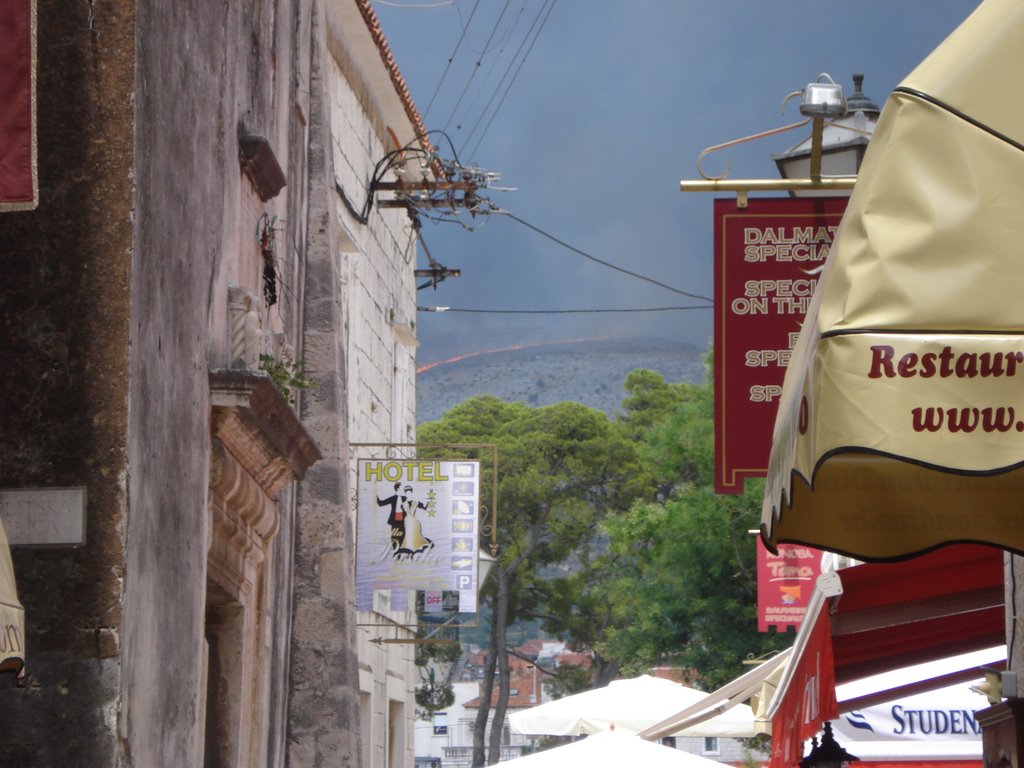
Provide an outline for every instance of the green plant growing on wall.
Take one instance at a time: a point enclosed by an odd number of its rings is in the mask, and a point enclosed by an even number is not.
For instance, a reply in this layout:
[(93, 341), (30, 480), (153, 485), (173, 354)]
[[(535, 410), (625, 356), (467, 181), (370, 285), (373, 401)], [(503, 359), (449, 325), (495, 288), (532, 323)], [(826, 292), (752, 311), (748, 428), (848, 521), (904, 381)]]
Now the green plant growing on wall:
[(268, 373), (275, 387), (289, 404), (295, 404), (295, 391), (308, 388), (314, 384), (313, 380), (306, 375), (304, 368), (304, 361), (294, 361), (287, 357), (278, 358), (262, 353), (259, 358), (260, 369)]

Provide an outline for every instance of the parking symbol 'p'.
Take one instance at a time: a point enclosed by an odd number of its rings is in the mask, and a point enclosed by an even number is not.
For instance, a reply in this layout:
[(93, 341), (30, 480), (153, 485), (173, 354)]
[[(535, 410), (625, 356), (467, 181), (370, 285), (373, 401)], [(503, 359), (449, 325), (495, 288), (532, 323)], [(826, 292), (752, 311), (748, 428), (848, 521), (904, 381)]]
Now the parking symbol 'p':
[(472, 588), (473, 584), (473, 579), (472, 574), (456, 574), (456, 590), (467, 590)]

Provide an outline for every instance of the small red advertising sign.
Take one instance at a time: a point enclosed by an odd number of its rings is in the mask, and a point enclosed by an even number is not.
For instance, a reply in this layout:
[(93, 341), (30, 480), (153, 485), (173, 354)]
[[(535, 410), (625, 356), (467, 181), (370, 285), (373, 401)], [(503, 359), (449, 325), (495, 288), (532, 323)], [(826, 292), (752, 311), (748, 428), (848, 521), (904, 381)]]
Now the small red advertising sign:
[(717, 493), (742, 493), (744, 478), (766, 476), (777, 404), (789, 358), (814, 291), (818, 273), (829, 252), (848, 198), (749, 198), (746, 208), (739, 208), (735, 199), (719, 199), (714, 202), (715, 232), (715, 360), (716, 488)]
[(792, 768), (802, 761), (804, 743), (821, 729), (823, 722), (838, 718), (838, 707), (835, 692), (834, 664), (828, 610), (822, 610), (813, 618), (815, 625), (802, 654), (790, 663), (795, 664), (794, 672), (784, 693), (782, 701), (772, 720), (772, 749), (769, 768)]
[(757, 543), (758, 601), (758, 631), (767, 632), (771, 626), (780, 631), (799, 627), (803, 620), (820, 571), (822, 551), (801, 545), (779, 544), (777, 556), (769, 553), (759, 537)]
[(0, 48), (0, 211), (33, 209), (37, 203), (35, 126), (34, 121), (35, 31), (35, 0), (9, 0), (0, 11), (0, 39), (4, 40)]

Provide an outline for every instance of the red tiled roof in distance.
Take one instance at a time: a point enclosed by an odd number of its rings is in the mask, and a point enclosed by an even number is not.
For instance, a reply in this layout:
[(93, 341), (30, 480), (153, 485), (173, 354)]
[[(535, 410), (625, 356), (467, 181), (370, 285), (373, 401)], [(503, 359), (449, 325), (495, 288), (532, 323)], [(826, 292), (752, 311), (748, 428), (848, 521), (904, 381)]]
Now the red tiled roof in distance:
[(574, 652), (568, 652), (557, 655), (556, 659), (558, 666), (567, 665), (580, 666), (588, 669), (592, 663), (592, 658), (589, 654)]
[(691, 671), (678, 667), (666, 667), (654, 667), (649, 670), (650, 675), (657, 678), (667, 679), (673, 682), (689, 686), (693, 683), (695, 677)]
[[(544, 672), (531, 664), (525, 664), (511, 668), (510, 673), (510, 690), (516, 693), (510, 693), (507, 705), (509, 709), (520, 709), (532, 707), (541, 703)], [(496, 685), (491, 692), (491, 706), (497, 705), (499, 691)], [(480, 696), (465, 703), (466, 709), (479, 707)], [(516, 659), (509, 659), (511, 664)]]
[(522, 655), (527, 656), (532, 656), (536, 657), (543, 649), (546, 641), (539, 639), (534, 639), (526, 642), (519, 646), (517, 646), (515, 650)]

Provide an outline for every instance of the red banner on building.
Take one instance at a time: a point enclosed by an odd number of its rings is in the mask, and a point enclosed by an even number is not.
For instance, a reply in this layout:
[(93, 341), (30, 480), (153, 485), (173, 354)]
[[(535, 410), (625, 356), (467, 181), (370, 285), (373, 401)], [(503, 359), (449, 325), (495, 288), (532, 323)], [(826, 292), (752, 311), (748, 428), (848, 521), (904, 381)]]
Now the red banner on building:
[(757, 543), (758, 602), (758, 630), (765, 633), (773, 626), (779, 631), (785, 631), (791, 628), (798, 629), (803, 620), (818, 577), (821, 572), (822, 551), (801, 545), (780, 544), (777, 556), (768, 552), (759, 537)]
[(0, 5), (0, 106), (0, 211), (35, 209), (38, 201), (34, 91), (35, 87), (35, 0), (4, 0)]
[(751, 198), (745, 208), (739, 208), (735, 199), (715, 199), (715, 339), (716, 493), (741, 493), (745, 477), (764, 477), (767, 471), (775, 416), (786, 368), (817, 281), (818, 270), (824, 265), (848, 198)]
[(808, 619), (815, 622), (814, 628), (802, 653), (791, 661), (795, 668), (784, 693), (783, 699), (772, 720), (772, 748), (769, 768), (792, 768), (800, 763), (803, 757), (804, 742), (816, 734), (821, 729), (823, 722), (838, 718), (838, 707), (835, 692), (834, 664), (828, 610), (824, 609)]

